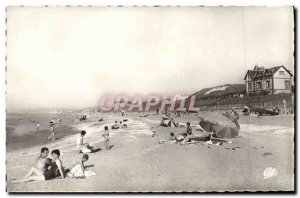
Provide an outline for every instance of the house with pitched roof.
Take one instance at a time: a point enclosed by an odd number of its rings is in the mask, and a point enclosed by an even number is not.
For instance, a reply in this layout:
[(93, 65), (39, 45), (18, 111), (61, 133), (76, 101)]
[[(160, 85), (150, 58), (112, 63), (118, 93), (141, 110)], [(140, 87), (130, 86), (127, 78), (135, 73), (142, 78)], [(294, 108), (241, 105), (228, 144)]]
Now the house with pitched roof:
[(244, 78), (246, 87), (246, 94), (249, 95), (266, 95), (284, 93), (291, 93), (292, 91), (292, 85), (291, 87), (292, 80), (292, 76), (293, 76), (290, 71), (286, 69), (283, 65), (265, 69), (264, 67), (260, 67), (256, 64), (253, 70), (248, 70)]

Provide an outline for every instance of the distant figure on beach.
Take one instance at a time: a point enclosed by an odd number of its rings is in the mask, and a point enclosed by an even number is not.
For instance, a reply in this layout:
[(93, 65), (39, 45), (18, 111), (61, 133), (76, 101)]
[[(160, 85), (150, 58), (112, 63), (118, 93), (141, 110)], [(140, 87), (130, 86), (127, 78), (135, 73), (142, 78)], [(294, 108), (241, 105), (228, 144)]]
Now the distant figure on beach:
[(152, 137), (158, 136), (157, 135), (157, 133), (155, 128), (153, 127), (151, 127), (152, 131)]
[(51, 118), (50, 123), (56, 124), (55, 123), (55, 118)]
[(51, 159), (47, 158), (47, 157), (49, 153), (49, 149), (47, 147), (43, 147), (41, 150), (40, 156), (37, 159), (35, 167), (32, 167), (28, 173), (24, 176), (24, 180), (25, 179), (33, 175), (33, 174), (37, 175), (41, 175), (47, 170), (49, 166), (52, 161)]
[(50, 139), (52, 138), (53, 142), (55, 140), (54, 127), (54, 122), (50, 122), (50, 129), (51, 135), (47, 138)]
[(51, 152), (52, 155), (54, 160), (51, 164), (50, 167), (50, 169), (46, 169), (45, 172), (36, 172), (36, 176), (29, 176), (23, 179), (19, 180), (12, 181), (12, 183), (16, 183), (32, 181), (37, 181), (50, 180), (60, 176), (63, 178), (61, 179), (65, 178), (62, 162), (59, 158), (60, 154), (60, 151), (56, 149)]
[(119, 129), (119, 126), (117, 121), (114, 122), (116, 123), (112, 125), (111, 128), (112, 129)]
[(110, 140), (109, 135), (109, 131), (107, 126), (105, 126), (104, 129), (104, 134), (102, 135), (104, 138), (104, 142), (106, 150), (110, 150), (110, 146), (109, 141)]
[(75, 161), (73, 163), (72, 167), (71, 167), (69, 172), (67, 174), (68, 177), (74, 178), (78, 179), (76, 178), (85, 178), (84, 171), (85, 170), (84, 163), (89, 160), (89, 155), (85, 154), (84, 155)]
[(39, 130), (40, 126), (40, 123), (38, 122), (36, 122), (36, 130)]
[(156, 109), (156, 115), (159, 115), (159, 109)]
[(174, 133), (172, 132), (171, 132), (168, 140), (161, 140), (160, 139), (159, 144), (176, 144), (177, 143), (177, 139)]
[(122, 128), (127, 128), (127, 124), (122, 122), (121, 120), (119, 126)]
[(122, 108), (121, 112), (122, 118), (124, 115), (124, 110)]
[(187, 133), (188, 135), (192, 135), (193, 134), (192, 131), (192, 127), (190, 126), (190, 122), (187, 122), (186, 126), (187, 124)]
[(239, 115), (236, 110), (235, 112), (234, 110), (233, 115), (238, 119), (239, 119)]
[(86, 131), (83, 130), (78, 137), (76, 143), (77, 147), (75, 148), (80, 151), (79, 152), (85, 153), (89, 153), (93, 151), (93, 147), (91, 146), (87, 143), (85, 143), (84, 145), (83, 140), (84, 135), (85, 137)]

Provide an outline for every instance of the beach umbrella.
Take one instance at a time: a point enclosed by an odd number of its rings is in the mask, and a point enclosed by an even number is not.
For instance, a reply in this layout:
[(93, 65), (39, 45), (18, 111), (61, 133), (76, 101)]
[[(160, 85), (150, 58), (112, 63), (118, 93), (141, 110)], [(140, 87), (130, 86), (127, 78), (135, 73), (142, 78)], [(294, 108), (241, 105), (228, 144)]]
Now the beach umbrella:
[(199, 123), (200, 126), (207, 132), (212, 132), (213, 130), (213, 124), (210, 122), (203, 120), (202, 118)]
[(170, 116), (164, 115), (162, 116), (162, 120), (169, 120), (171, 118), (169, 117)]
[(162, 120), (160, 126), (169, 127), (176, 127), (176, 123), (171, 119), (167, 119), (169, 120)]
[(231, 127), (223, 126), (216, 124), (213, 127), (213, 131), (216, 135), (217, 137), (222, 138), (234, 138), (238, 136), (239, 132), (239, 128), (237, 126), (235, 127)]
[(227, 112), (223, 114), (223, 115), (233, 122), (235, 125), (236, 123), (236, 125), (240, 130), (240, 126), (237, 120), (240, 118), (237, 116), (235, 116)]
[(239, 135), (239, 126), (236, 118), (230, 117), (231, 119), (227, 118), (230, 116), (225, 116), (224, 114), (216, 112), (199, 112), (198, 116), (200, 117), (200, 125), (205, 131), (210, 132), (214, 132), (218, 138), (233, 138)]

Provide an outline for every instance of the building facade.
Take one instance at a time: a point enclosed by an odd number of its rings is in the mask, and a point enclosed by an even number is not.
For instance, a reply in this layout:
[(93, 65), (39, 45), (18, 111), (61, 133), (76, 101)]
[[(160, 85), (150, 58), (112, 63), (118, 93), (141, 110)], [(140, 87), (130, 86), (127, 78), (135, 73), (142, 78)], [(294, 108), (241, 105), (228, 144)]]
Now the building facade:
[(288, 70), (283, 66), (279, 66), (266, 69), (264, 67), (260, 67), (256, 65), (253, 70), (248, 70), (244, 78), (245, 82), (246, 90), (246, 94), (249, 95), (266, 95), (284, 93), (291, 93), (292, 91), (292, 76), (293, 76), (289, 70)]

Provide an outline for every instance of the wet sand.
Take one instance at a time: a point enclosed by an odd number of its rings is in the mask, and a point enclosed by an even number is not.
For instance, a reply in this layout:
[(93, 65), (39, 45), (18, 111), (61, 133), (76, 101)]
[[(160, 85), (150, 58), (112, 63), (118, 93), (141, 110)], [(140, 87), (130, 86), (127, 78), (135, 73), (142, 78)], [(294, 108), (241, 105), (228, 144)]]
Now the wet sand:
[[(256, 125), (256, 120), (249, 117), (241, 118), (241, 132), (238, 138), (232, 139), (233, 143), (219, 146), (202, 143), (194, 145), (176, 145), (158, 144), (160, 139), (166, 139), (170, 132), (180, 133), (186, 130), (182, 128), (168, 128), (158, 127), (160, 116), (151, 115), (148, 117), (142, 118), (137, 115), (128, 115), (128, 128), (111, 131), (111, 141), (112, 149), (108, 151), (102, 150), (98, 152), (89, 154), (91, 159), (85, 164), (91, 166), (87, 168), (98, 175), (82, 180), (78, 179), (57, 179), (50, 181), (32, 182), (17, 184), (7, 183), (7, 191), (12, 192), (28, 192), (32, 191), (45, 192), (126, 192), (147, 191), (164, 192), (185, 191), (189, 192), (200, 191), (289, 191), (294, 189), (294, 140), (293, 124), (285, 124), (292, 118), (287, 119), (279, 117), (262, 117), (260, 122)], [(31, 166), (38, 155), (40, 147), (35, 147), (22, 152), (16, 151), (7, 153), (7, 181), (22, 177)], [(77, 126), (78, 130), (84, 129), (88, 132), (84, 140), (99, 148), (104, 149), (102, 133), (104, 124), (112, 124), (116, 119), (121, 120), (120, 116), (113, 114), (107, 116), (102, 124), (96, 122), (86, 123)], [(61, 158), (65, 167), (69, 167), (73, 161), (81, 155), (74, 151), (76, 135), (63, 138), (47, 145), (50, 150), (57, 148), (63, 152)], [(279, 173), (275, 176), (264, 180), (263, 171), (269, 167), (276, 168)], [(198, 123), (197, 116), (191, 115), (185, 117), (175, 118), (177, 122), (185, 122)], [(158, 136), (152, 138), (151, 126), (156, 127)]]

